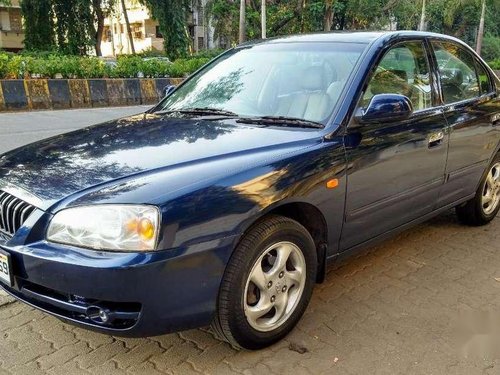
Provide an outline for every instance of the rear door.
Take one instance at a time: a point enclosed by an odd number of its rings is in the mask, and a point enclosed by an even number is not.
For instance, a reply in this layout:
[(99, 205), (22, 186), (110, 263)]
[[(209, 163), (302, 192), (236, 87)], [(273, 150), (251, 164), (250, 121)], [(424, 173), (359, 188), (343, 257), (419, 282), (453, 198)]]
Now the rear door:
[(444, 115), (449, 126), (449, 152), (446, 170), (447, 178), (439, 197), (438, 206), (443, 207), (475, 194), (480, 180), (498, 146), (500, 139), (498, 124), (500, 116), (500, 104), (491, 73), (475, 55), (457, 43), (447, 41), (433, 40), (431, 42), (439, 74), (440, 94), (443, 103)]
[(409, 97), (413, 105), (414, 111), (410, 118), (400, 122), (359, 125), (354, 118), (347, 129), (347, 137), (359, 138), (361, 143), (347, 148), (348, 174), (345, 221), (341, 241), (341, 249), (346, 250), (431, 212), (435, 207), (440, 189), (444, 181), (447, 152), (446, 122), (442, 113), (442, 109), (436, 100), (436, 88), (425, 43), (421, 40), (401, 42), (392, 46), (382, 57), (368, 81), (357, 110), (365, 109), (374, 94), (400, 94)]

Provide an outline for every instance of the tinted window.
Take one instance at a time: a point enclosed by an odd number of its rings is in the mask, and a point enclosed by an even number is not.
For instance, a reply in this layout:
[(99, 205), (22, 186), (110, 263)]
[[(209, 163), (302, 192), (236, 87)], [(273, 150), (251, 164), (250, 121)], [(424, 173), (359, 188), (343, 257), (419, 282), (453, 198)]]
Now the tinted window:
[(477, 72), (477, 76), (478, 76), (481, 93), (482, 94), (486, 94), (492, 92), (492, 86), (490, 80), (490, 78), (486, 70), (483, 66), (483, 65), (476, 61)]
[(189, 80), (161, 103), (162, 110), (180, 110), (192, 108), (215, 108), (234, 112), (242, 116), (285, 116), (314, 121), (324, 122), (328, 119), (353, 68), (366, 45), (362, 44), (330, 43), (279, 43), (259, 45), (233, 50), (209, 65)]
[(443, 98), (445, 104), (451, 103), (476, 97), (480, 95), (478, 79), (476, 74), (474, 61), (471, 54), (466, 51), (461, 47), (453, 43), (443, 42), (433, 42), (432, 44), (434, 49), (440, 75)]
[(399, 44), (391, 49), (384, 55), (368, 85), (363, 97), (362, 103), (365, 108), (368, 105), (372, 97), (377, 94), (399, 94), (407, 96), (411, 101), (415, 110), (427, 108), (432, 106), (432, 100), (429, 70), (429, 65), (426, 56), (425, 50), (421, 42), (408, 42)]

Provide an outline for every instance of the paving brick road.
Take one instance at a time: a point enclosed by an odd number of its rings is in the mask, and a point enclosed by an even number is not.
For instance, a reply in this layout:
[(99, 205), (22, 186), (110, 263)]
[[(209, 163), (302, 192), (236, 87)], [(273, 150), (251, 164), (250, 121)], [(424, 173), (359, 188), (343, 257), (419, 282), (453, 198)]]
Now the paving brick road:
[[(215, 339), (209, 330), (201, 329), (144, 339), (126, 339), (94, 333), (68, 325), (13, 300), (0, 291), (0, 374), (112, 374), (133, 373), (146, 374), (341, 374), (500, 374), (500, 355), (465, 355), (456, 330), (463, 321), (458, 315), (463, 312), (490, 312), (497, 330), (500, 331), (500, 216), (491, 225), (480, 228), (470, 228), (459, 225), (453, 213), (449, 212), (406, 232), (329, 272), (325, 283), (317, 287), (308, 310), (296, 329), (283, 341), (268, 349), (256, 352), (236, 351), (228, 345)], [(0, 115), (0, 140), (13, 128), (5, 126), (5, 115)], [(58, 113), (51, 113), (53, 126), (65, 130)], [(78, 111), (78, 116), (84, 116), (86, 112)], [(476, 336), (478, 342), (485, 336)]]

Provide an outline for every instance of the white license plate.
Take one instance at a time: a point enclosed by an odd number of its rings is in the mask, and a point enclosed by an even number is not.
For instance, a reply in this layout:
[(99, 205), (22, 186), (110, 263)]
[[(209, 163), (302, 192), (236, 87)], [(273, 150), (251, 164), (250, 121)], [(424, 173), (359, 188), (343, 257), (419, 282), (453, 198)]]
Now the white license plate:
[(12, 285), (12, 279), (11, 270), (10, 259), (8, 255), (2, 252), (0, 252), (0, 282), (3, 282), (10, 286)]

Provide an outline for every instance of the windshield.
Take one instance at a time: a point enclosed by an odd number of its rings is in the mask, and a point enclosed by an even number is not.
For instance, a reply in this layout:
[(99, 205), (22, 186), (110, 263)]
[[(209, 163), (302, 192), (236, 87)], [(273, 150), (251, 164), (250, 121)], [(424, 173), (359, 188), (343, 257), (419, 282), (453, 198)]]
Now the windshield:
[(327, 121), (354, 66), (365, 47), (365, 44), (327, 43), (282, 43), (251, 46), (232, 50), (207, 66), (176, 90), (156, 108), (160, 111), (181, 111), (196, 108), (207, 108), (227, 111), (243, 117), (281, 116), (323, 123)]

